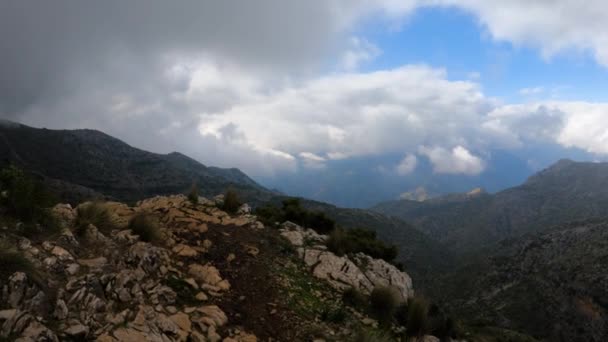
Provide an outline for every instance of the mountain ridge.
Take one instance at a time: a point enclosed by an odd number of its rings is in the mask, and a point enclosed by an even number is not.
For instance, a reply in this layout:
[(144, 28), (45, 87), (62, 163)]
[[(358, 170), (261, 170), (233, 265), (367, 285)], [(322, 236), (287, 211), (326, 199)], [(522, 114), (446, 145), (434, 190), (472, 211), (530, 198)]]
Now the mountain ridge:
[(521, 185), (492, 194), (480, 194), (476, 196), (462, 196), (461, 200), (445, 201), (438, 198), (423, 202), (408, 201), (404, 200), (384, 202), (372, 207), (371, 210), (402, 219), (456, 251), (462, 252), (479, 249), (497, 242), (503, 239), (520, 236), (526, 233), (540, 231), (550, 226), (566, 222), (591, 218), (608, 216), (608, 163), (576, 162), (564, 159), (531, 176)]
[(4, 166), (13, 163), (49, 179), (90, 189), (94, 192), (127, 201), (132, 201), (155, 195), (159, 195), (184, 192), (195, 183), (199, 183), (203, 195), (211, 195), (219, 193), (231, 186), (238, 187), (245, 196), (258, 197), (268, 197), (273, 193), (258, 184), (238, 169), (224, 169), (206, 166), (199, 162), (178, 152), (159, 154), (142, 150), (131, 146), (120, 140), (100, 131), (87, 129), (69, 130), (59, 130), (39, 129), (16, 123), (0, 125), (0, 163)]

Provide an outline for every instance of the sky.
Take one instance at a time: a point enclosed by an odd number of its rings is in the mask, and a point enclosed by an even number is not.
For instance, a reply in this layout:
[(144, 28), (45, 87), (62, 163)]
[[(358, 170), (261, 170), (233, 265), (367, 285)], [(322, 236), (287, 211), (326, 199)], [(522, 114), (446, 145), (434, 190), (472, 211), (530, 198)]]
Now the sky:
[(293, 190), (293, 181), (309, 181), (315, 191), (328, 185), (313, 182), (320, 174), (345, 175), (355, 166), (391, 179), (391, 184), (404, 183), (392, 192), (405, 192), (421, 172), (460, 181), (488, 175), (504, 177), (490, 172), (501, 162), (495, 156), (506, 153), (526, 165), (518, 180), (564, 155), (590, 160), (605, 160), (608, 155), (608, 66), (608, 3), (601, 0), (333, 0), (289, 1), (281, 0), (239, 1), (186, 0), (169, 2), (161, 0), (52, 1), (0, 0), (0, 117), (37, 127), (99, 129), (139, 148), (161, 153), (180, 151), (208, 165), (239, 168), (266, 185)]

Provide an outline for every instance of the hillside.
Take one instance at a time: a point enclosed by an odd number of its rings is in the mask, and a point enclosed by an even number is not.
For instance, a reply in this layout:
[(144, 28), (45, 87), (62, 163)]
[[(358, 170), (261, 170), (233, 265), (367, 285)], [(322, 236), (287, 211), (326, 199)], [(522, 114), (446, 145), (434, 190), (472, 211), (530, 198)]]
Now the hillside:
[(376, 212), (397, 217), (411, 223), (417, 228), (454, 251), (463, 252), (474, 251), (504, 239), (542, 230), (553, 225), (565, 222), (590, 218), (608, 216), (608, 163), (585, 163), (562, 160), (552, 166), (532, 176), (522, 185), (493, 194), (482, 193), (474, 196), (452, 196), (448, 198), (437, 198), (422, 202), (403, 200), (382, 203), (372, 208)]
[(356, 228), (365, 228), (375, 231), (379, 239), (396, 246), (399, 252), (397, 260), (407, 266), (408, 270), (417, 281), (423, 282), (427, 275), (445, 272), (454, 266), (451, 254), (446, 248), (436, 241), (422, 233), (403, 220), (368, 210), (339, 208), (325, 203), (312, 201), (303, 201), (304, 206), (311, 209), (320, 211), (325, 213), (343, 227)]
[(46, 178), (49, 184), (67, 200), (75, 202), (94, 196), (106, 196), (125, 201), (134, 201), (156, 195), (186, 192), (195, 182), (199, 185), (202, 194), (208, 196), (223, 192), (227, 187), (232, 186), (239, 189), (243, 196), (262, 200), (272, 194), (237, 169), (224, 169), (206, 166), (186, 156), (176, 152), (164, 155), (148, 152), (132, 147), (121, 141), (101, 132), (93, 130), (58, 130), (38, 129), (19, 124), (4, 122), (0, 127), (0, 167), (12, 163)]
[(608, 220), (593, 220), (555, 227), (546, 232), (504, 241), (473, 263), (455, 270), (435, 285), (441, 285), (434, 293), (442, 296), (452, 312), (474, 320), (526, 332), (541, 339), (552, 341), (604, 341), (608, 333), (608, 276), (605, 271), (608, 266)]

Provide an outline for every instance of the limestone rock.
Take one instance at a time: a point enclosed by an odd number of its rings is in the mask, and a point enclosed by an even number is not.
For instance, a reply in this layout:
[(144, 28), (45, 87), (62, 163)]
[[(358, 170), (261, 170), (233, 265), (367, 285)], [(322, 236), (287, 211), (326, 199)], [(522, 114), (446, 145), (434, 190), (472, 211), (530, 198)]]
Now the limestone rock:
[(55, 246), (51, 249), (50, 253), (56, 257), (61, 261), (72, 260), (74, 259), (72, 255), (66, 250), (63, 248), (59, 246)]
[(91, 268), (101, 268), (107, 265), (108, 261), (107, 258), (103, 257), (97, 257), (99, 258), (85, 259), (78, 259), (77, 261), (81, 266), (85, 266)]
[(394, 266), (381, 259), (374, 259), (362, 253), (359, 253), (352, 258), (357, 265), (365, 265), (360, 268), (366, 277), (372, 284), (373, 287), (392, 287), (399, 291), (401, 301), (405, 301), (409, 298), (414, 296), (412, 281), (409, 275), (401, 271)]
[(245, 215), (250, 214), (252, 210), (250, 206), (249, 205), (245, 203), (246, 204), (242, 204), (237, 210), (237, 215)]
[(193, 264), (189, 266), (188, 274), (193, 277), (200, 283), (210, 285), (216, 287), (220, 290), (227, 290), (231, 287), (228, 281), (221, 278), (220, 273), (218, 269), (211, 265), (205, 265)]
[(58, 219), (60, 225), (64, 228), (68, 228), (72, 226), (76, 220), (77, 214), (76, 210), (72, 208), (70, 204), (58, 204), (53, 207), (51, 211), (54, 216)]
[(177, 256), (184, 257), (195, 257), (199, 254), (196, 250), (191, 247), (187, 245), (181, 244), (179, 244), (172, 248), (173, 254), (174, 252)]

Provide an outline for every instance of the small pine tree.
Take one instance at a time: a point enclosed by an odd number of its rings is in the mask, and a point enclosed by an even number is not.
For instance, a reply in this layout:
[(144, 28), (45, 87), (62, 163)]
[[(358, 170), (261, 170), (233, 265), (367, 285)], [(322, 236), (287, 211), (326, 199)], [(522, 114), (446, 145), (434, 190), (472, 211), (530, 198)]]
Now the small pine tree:
[(195, 205), (199, 203), (199, 192), (198, 187), (196, 183), (193, 183), (187, 197), (190, 202)]

